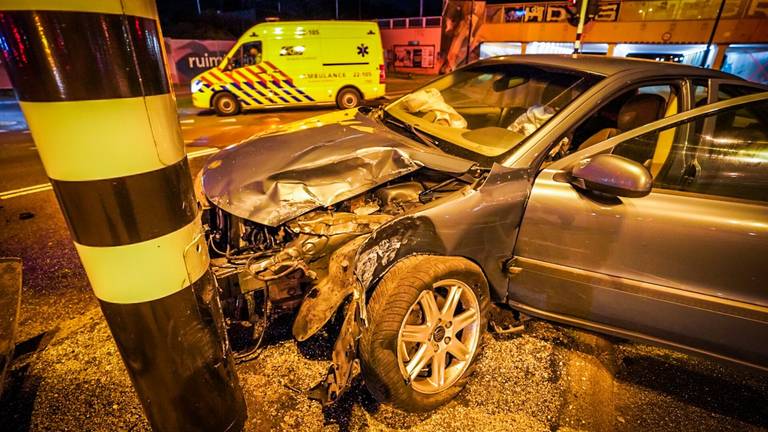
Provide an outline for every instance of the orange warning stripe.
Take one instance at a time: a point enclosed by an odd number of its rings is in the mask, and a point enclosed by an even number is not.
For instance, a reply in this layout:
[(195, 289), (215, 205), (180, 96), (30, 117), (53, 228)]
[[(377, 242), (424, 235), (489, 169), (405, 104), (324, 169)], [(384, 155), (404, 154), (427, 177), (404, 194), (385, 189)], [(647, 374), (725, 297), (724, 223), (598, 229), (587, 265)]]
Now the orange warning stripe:
[[(246, 86), (252, 89), (256, 92), (261, 96), (273, 104), (278, 103), (269, 96), (270, 90), (266, 84), (267, 80), (262, 76), (253, 70), (253, 68), (249, 66), (249, 67), (242, 68), (244, 75), (249, 76), (250, 79), (246, 82)], [(267, 92), (265, 93), (258, 89), (255, 85), (257, 83)]]
[(296, 102), (305, 102), (301, 99), (302, 95), (308, 102), (315, 100), (295, 86), (292, 78), (269, 61), (265, 61), (266, 68), (260, 64), (238, 68), (230, 72), (214, 68), (201, 75), (201, 80), (212, 88), (219, 87), (229, 89), (245, 102), (250, 105), (254, 103), (260, 104), (269, 103), (279, 103), (271, 98), (273, 97), (279, 99), (284, 103), (292, 103), (291, 99)]

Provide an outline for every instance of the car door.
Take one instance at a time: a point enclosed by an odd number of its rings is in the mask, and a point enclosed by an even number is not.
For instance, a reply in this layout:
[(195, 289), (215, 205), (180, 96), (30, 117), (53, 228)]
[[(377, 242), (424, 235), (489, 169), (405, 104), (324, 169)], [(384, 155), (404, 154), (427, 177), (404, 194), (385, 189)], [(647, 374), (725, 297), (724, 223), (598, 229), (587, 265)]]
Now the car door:
[[(635, 337), (763, 367), (768, 366), (768, 346), (755, 341), (768, 340), (768, 216), (768, 95), (735, 98), (715, 105), (723, 107), (712, 113), (705, 107), (653, 123), (659, 127), (644, 127), (575, 153), (543, 170), (535, 181), (519, 233), (508, 294), (510, 304), (530, 313), (604, 331)], [(643, 164), (654, 174), (652, 193), (641, 198), (614, 197), (577, 189), (569, 181), (569, 169), (581, 160), (607, 151)]]

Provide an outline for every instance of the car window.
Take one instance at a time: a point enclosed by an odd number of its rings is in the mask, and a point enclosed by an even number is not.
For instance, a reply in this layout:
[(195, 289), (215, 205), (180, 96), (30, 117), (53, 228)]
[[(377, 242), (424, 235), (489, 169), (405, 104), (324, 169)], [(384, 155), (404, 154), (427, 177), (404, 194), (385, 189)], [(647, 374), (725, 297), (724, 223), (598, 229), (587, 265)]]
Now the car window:
[(384, 111), (404, 124), (411, 125), (427, 134), (485, 157), (495, 157), (512, 149), (542, 126), (579, 95), (600, 80), (600, 77), (564, 70), (558, 70), (525, 65), (505, 64), (462, 69), (447, 75), (387, 106)]
[(684, 191), (702, 194), (768, 202), (768, 101), (759, 101), (736, 108), (720, 111), (716, 114), (700, 117), (672, 128), (652, 132), (621, 143), (613, 148), (612, 153), (635, 160), (649, 168), (654, 176), (654, 187)]
[(238, 50), (235, 56), (233, 56), (231, 63), (231, 68), (237, 68), (259, 64), (262, 60), (262, 46), (261, 41), (256, 41), (243, 44)]
[(704, 105), (708, 103), (709, 95), (708, 82), (705, 80), (695, 80), (692, 82), (693, 92), (693, 100), (692, 107), (699, 107)]
[(659, 84), (638, 87), (625, 91), (612, 99), (570, 132), (570, 151), (581, 150), (624, 132), (674, 114), (681, 112), (680, 89), (677, 84)]
[(759, 92), (763, 91), (755, 87), (735, 84), (719, 84), (717, 90), (717, 100), (724, 100), (736, 97), (759, 93)]

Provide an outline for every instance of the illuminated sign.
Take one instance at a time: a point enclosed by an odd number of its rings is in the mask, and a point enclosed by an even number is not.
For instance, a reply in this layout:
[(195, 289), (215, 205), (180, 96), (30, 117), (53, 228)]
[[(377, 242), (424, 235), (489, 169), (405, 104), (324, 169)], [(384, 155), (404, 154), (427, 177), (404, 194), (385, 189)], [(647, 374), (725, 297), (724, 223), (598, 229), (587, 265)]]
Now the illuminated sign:
[[(510, 23), (515, 22), (562, 22), (566, 21), (569, 15), (567, 1), (560, 3), (552, 3), (532, 5), (508, 6), (504, 8), (504, 22)], [(619, 13), (620, 4), (618, 3), (601, 3), (594, 18), (595, 21), (605, 21), (610, 22), (617, 21)]]

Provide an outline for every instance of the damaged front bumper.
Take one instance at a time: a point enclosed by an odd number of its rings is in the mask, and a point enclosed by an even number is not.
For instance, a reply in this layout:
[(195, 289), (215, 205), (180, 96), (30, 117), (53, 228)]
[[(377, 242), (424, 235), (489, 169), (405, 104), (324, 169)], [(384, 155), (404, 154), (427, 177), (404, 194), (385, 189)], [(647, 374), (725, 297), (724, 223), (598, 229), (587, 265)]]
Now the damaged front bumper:
[[(336, 401), (360, 370), (357, 354), (357, 341), (366, 322), (365, 311), (365, 290), (354, 274), (354, 261), (359, 248), (373, 230), (392, 219), (390, 215), (362, 215), (340, 212), (332, 213), (309, 214), (285, 225), (291, 239), (280, 248), (260, 253), (240, 253), (229, 250), (211, 262), (218, 278), (236, 277), (239, 282), (239, 295), (263, 291), (263, 300), (281, 305), (268, 310), (293, 309), (298, 306), (292, 329), (294, 337), (299, 341), (304, 341), (319, 331), (340, 309), (345, 316), (332, 352), (332, 364), (325, 379), (311, 389), (309, 396), (326, 404)], [(292, 302), (294, 307), (284, 307)]]

